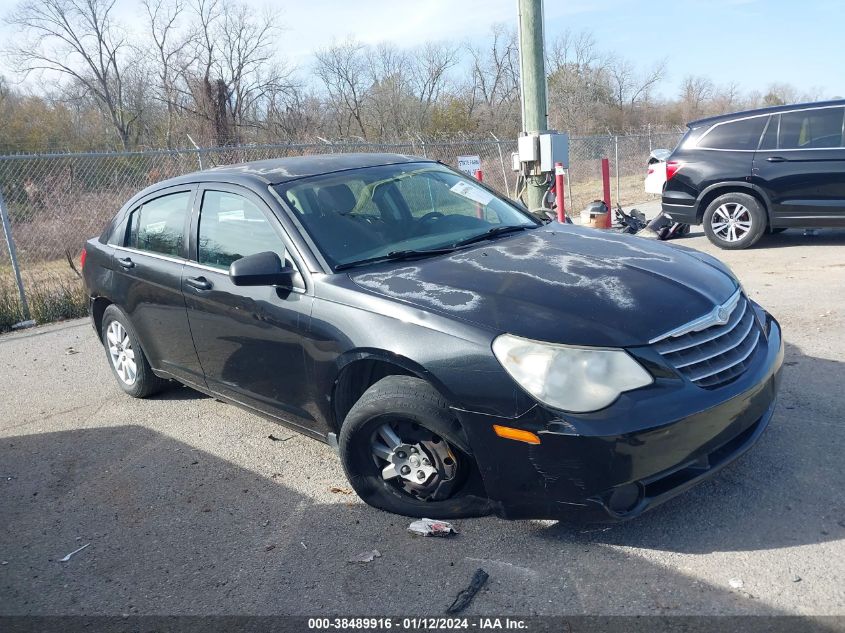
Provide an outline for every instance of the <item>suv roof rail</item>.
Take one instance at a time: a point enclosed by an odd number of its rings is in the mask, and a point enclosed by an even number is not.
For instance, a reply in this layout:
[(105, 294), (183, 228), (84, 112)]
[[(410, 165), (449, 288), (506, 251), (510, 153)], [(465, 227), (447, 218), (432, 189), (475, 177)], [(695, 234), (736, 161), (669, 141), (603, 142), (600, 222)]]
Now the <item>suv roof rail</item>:
[(698, 127), (702, 125), (737, 118), (758, 115), (772, 114), (780, 112), (803, 108), (813, 108), (828, 107), (845, 106), (845, 99), (838, 99), (836, 100), (778, 105), (729, 113), (698, 119), (687, 123), (688, 128)]

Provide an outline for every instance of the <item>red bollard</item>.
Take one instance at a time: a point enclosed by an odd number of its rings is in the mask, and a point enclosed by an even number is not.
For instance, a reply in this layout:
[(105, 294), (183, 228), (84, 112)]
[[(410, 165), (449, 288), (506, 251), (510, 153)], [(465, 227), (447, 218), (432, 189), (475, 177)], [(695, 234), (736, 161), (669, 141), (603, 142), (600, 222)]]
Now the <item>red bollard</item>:
[[(476, 214), (479, 219), (484, 219), (484, 213), (482, 205), (480, 203), (476, 203)], [(483, 182), (483, 173), (481, 169), (476, 170), (474, 175), (477, 180)]]
[(557, 213), (558, 222), (565, 223), (566, 219), (565, 212), (564, 189), (564, 170), (562, 162), (555, 162), (555, 185)]
[(608, 158), (603, 158), (601, 165), (602, 170), (603, 192), (604, 196), (603, 199), (608, 210), (606, 219), (605, 228), (611, 228), (612, 224), (611, 218), (612, 214), (611, 207), (611, 194), (609, 160)]

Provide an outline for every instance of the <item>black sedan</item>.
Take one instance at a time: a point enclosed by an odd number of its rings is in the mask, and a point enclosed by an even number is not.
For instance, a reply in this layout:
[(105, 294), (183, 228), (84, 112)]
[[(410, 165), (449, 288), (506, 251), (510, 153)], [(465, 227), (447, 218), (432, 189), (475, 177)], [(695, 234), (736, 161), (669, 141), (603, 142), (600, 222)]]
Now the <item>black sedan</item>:
[(261, 414), (336, 447), (353, 488), (370, 505), (405, 515), (445, 518), (495, 513), (508, 518), (555, 518), (577, 509), (602, 518), (631, 518), (710, 475), (748, 449), (767, 427), (774, 405), (783, 350), (778, 322), (746, 296), (732, 273), (716, 259), (698, 252), (634, 237), (543, 222), (481, 184), (437, 162), (399, 155), (333, 155), (272, 160), (217, 168), (161, 182), (132, 197), (99, 238), (86, 242), (84, 269), (93, 323), (119, 386), (133, 397), (148, 397), (173, 380)]

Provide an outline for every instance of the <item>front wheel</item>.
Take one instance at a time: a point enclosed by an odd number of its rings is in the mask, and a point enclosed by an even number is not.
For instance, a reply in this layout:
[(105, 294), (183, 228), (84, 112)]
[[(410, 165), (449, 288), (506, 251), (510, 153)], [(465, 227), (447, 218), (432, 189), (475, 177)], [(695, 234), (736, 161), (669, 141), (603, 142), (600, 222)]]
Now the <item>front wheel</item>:
[(339, 448), (343, 466), (351, 485), (362, 499), (370, 505), (391, 512), (412, 517), (453, 518), (487, 515), (491, 506), (484, 495), (479, 473), (462, 429), (439, 394), (425, 381), (409, 376), (388, 376), (370, 387), (349, 412), (339, 433)]
[(764, 209), (757, 199), (747, 194), (739, 193), (728, 193), (713, 200), (707, 208), (703, 217), (704, 231), (710, 241), (721, 249), (735, 250), (747, 248), (754, 244), (762, 236), (766, 229), (766, 215)]

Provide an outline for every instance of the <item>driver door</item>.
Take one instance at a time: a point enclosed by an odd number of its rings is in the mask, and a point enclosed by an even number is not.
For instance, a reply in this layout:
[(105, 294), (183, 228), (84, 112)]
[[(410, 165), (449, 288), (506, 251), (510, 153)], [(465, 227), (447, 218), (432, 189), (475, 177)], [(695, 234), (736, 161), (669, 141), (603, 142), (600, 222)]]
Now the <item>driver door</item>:
[(191, 330), (198, 355), (210, 390), (306, 429), (313, 429), (314, 419), (306, 410), (309, 392), (303, 344), (308, 327), (313, 297), (308, 291), (301, 275), (297, 273), (294, 290), (284, 290), (271, 286), (240, 287), (233, 284), (228, 274), (229, 264), (244, 256), (271, 250), (299, 272), (304, 268), (290, 256), (291, 249), (279, 223), (263, 200), (248, 190), (237, 187), (214, 184), (201, 187), (191, 229), (190, 259), (185, 263), (182, 282)]

